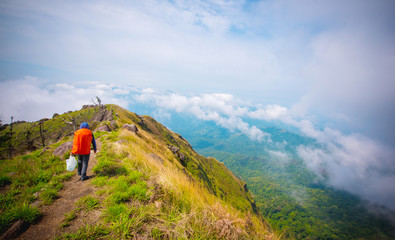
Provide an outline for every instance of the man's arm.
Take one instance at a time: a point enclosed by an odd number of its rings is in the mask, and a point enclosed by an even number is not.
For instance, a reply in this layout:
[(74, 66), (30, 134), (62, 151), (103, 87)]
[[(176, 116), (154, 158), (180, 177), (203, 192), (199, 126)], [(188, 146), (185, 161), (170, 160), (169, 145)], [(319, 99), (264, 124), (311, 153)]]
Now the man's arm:
[(92, 132), (92, 134), (92, 141), (94, 152), (95, 154), (97, 150), (96, 142), (93, 134)]

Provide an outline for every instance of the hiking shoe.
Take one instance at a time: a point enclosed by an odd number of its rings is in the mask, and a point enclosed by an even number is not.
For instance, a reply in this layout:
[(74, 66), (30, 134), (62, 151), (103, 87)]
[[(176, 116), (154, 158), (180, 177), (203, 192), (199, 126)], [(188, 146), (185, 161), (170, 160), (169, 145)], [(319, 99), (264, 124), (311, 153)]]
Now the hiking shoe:
[(81, 177), (81, 181), (84, 181), (89, 179), (91, 177), (89, 176), (84, 176), (86, 177)]

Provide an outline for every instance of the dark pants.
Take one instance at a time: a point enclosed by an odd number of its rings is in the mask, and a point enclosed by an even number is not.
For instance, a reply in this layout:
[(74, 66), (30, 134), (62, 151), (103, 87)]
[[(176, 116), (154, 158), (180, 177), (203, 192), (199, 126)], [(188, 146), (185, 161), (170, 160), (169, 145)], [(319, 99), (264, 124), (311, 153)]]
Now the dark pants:
[(86, 154), (88, 155), (78, 155), (78, 175), (81, 175), (81, 180), (83, 180), (87, 179), (87, 178), (86, 174), (89, 160), (90, 154)]

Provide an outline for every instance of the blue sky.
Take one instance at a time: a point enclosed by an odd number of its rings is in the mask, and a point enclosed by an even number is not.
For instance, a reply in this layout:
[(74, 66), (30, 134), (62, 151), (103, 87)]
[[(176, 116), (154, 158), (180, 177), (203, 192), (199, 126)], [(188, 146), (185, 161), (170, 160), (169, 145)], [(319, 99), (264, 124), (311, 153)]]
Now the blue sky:
[(29, 76), (53, 83), (71, 83), (91, 81), (106, 83), (115, 83), (142, 88), (155, 88), (187, 94), (214, 93), (229, 93), (257, 104), (278, 104), (294, 109), (300, 114), (313, 114), (332, 121), (344, 130), (351, 129), (388, 142), (395, 137), (394, 130), (389, 131), (394, 113), (393, 75), (395, 71), (394, 48), (394, 2), (389, 0), (369, 1), (236, 1), (51, 1), (13, 1), (0, 2), (0, 81), (14, 81)]
[[(7, 124), (11, 115), (17, 120), (35, 120), (73, 109), (78, 109), (96, 96), (101, 97), (104, 103), (114, 103), (133, 110), (134, 102), (158, 106), (166, 116), (165, 110), (185, 111), (203, 120), (214, 121), (218, 124), (243, 133), (258, 141), (264, 139), (265, 133), (245, 123), (242, 118), (281, 122), (300, 129), (304, 134), (320, 140), (333, 150), (330, 154), (313, 149), (301, 149), (300, 154), (313, 169), (323, 161), (334, 162), (334, 172), (347, 166), (350, 171), (341, 176), (352, 175), (350, 182), (373, 182), (365, 175), (376, 176), (380, 172), (368, 173), (368, 168), (391, 169), (392, 173), (384, 182), (393, 182), (395, 169), (393, 157), (395, 150), (395, 78), (395, 3), (391, 0), (376, 0), (324, 1), (320, 0), (256, 1), (228, 0), (196, 1), (74, 1), (40, 0), (36, 1), (4, 0), (0, 2), (0, 119)], [(338, 182), (341, 177), (335, 175), (333, 185), (349, 189), (353, 188)], [(393, 200), (395, 193), (391, 191), (386, 200)], [(373, 190), (364, 195), (372, 198)], [(384, 186), (382, 192), (389, 191)]]

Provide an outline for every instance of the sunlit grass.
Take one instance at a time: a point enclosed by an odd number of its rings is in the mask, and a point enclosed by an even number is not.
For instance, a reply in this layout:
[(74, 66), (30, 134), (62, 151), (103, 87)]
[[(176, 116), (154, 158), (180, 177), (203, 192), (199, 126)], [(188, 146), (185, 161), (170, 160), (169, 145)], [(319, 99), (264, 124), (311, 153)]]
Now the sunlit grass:
[(1, 230), (4, 231), (6, 226), (7, 226), (11, 223), (17, 220), (22, 220), (29, 223), (33, 223), (35, 221), (41, 216), (40, 211), (36, 208), (38, 207), (33, 207), (25, 203), (21, 204), (17, 204), (19, 205), (13, 204), (10, 208), (5, 211), (1, 213), (0, 218)]
[(7, 160), (2, 160), (0, 174), (2, 181), (2, 185), (7, 190), (0, 195), (0, 209), (1, 213), (0, 232), (2, 232), (15, 221), (22, 220), (32, 222), (40, 216), (39, 208), (29, 206), (35, 201), (39, 201), (43, 204), (51, 204), (58, 196), (58, 192), (63, 186), (62, 182), (68, 180), (75, 173), (66, 172), (65, 163), (58, 157), (52, 155), (50, 149), (42, 154), (42, 150), (40, 149), (33, 152)]
[[(120, 238), (133, 237), (133, 232), (142, 227), (138, 225), (138, 221), (131, 214), (135, 208), (135, 201), (139, 201), (142, 206), (149, 206), (150, 212), (143, 212), (144, 208), (139, 207), (142, 218), (146, 221), (152, 221), (148, 231), (151, 237), (187, 238), (216, 239), (223, 238), (248, 239), (252, 236), (257, 239), (268, 234), (267, 227), (255, 216), (243, 213), (217, 198), (204, 187), (200, 182), (195, 180), (183, 172), (182, 166), (166, 146), (157, 139), (144, 132), (137, 135), (121, 129), (117, 141), (112, 143), (113, 139), (109, 139), (110, 144), (106, 145), (102, 160), (107, 162), (106, 158), (116, 159), (116, 163), (124, 166), (127, 170), (127, 174), (119, 174), (112, 176), (108, 179), (100, 178), (93, 182), (94, 186), (106, 186), (107, 190), (105, 217), (106, 221), (113, 223), (112, 228)], [(146, 205), (149, 198), (149, 193), (156, 195), (157, 200), (153, 203)], [(153, 153), (164, 161), (160, 161), (149, 153)], [(244, 230), (247, 225), (249, 229), (249, 234)], [(150, 187), (145, 183), (150, 182)], [(134, 229), (130, 230), (132, 225)]]
[(68, 233), (62, 234), (62, 235), (55, 238), (55, 239), (59, 240), (63, 239), (72, 240), (85, 240), (100, 239), (103, 237), (107, 236), (110, 232), (110, 230), (105, 226), (99, 224), (95, 225), (91, 225), (88, 223), (80, 228), (76, 233)]
[(99, 199), (96, 198), (89, 195), (88, 195), (79, 199), (76, 204), (78, 206), (82, 209), (88, 212), (98, 207), (99, 203)]

